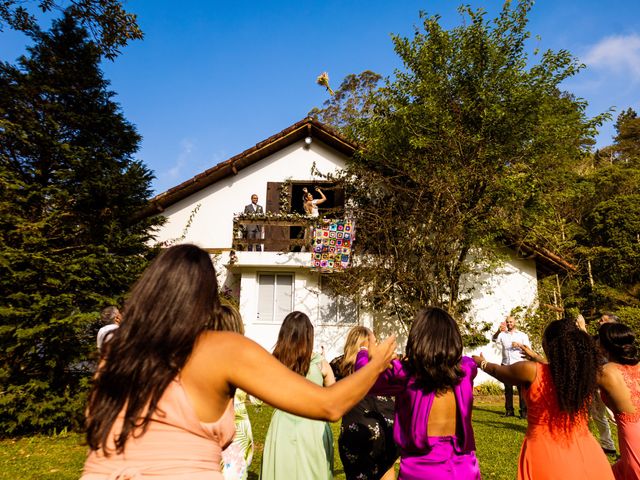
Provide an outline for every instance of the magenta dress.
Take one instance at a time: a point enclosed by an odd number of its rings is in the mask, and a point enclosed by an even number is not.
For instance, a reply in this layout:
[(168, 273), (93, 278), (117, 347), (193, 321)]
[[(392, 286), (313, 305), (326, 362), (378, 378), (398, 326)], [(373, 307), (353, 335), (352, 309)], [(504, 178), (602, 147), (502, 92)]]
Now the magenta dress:
[[(394, 360), (391, 367), (381, 374), (370, 392), (377, 395), (392, 395), (396, 397), (395, 408), (394, 439), (399, 448), (401, 457), (399, 480), (415, 480), (427, 478), (431, 480), (477, 480), (481, 478), (479, 466), (475, 453), (475, 442), (471, 419), (473, 402), (473, 380), (477, 373), (477, 366), (470, 357), (462, 357), (461, 366), (463, 377), (460, 383), (454, 389), (459, 418), (458, 433), (454, 436), (439, 437), (429, 436), (427, 430), (429, 416), (435, 393), (427, 393), (416, 385), (415, 378), (410, 376), (403, 364), (399, 360)], [(360, 351), (356, 360), (356, 369), (362, 368), (368, 361), (368, 352)]]

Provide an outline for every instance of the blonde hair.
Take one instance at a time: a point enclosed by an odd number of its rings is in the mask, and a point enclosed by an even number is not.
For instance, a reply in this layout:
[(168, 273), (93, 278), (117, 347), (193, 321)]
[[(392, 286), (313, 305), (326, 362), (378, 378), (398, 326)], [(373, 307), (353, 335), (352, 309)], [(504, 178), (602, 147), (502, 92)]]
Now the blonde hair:
[(348, 333), (344, 348), (344, 354), (342, 360), (339, 365), (340, 373), (343, 377), (353, 373), (356, 357), (360, 348), (370, 336), (371, 330), (363, 326), (354, 326)]
[(242, 318), (240, 314), (236, 308), (228, 304), (222, 304), (220, 307), (220, 329), (222, 330), (235, 332), (244, 335), (244, 326)]

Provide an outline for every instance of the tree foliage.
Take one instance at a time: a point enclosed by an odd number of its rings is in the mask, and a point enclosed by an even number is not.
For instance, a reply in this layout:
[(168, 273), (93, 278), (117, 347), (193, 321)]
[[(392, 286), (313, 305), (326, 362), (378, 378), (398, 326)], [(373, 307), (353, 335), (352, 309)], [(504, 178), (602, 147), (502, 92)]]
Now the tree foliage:
[(133, 125), (125, 120), (99, 68), (100, 51), (70, 13), (65, 14), (48, 33), (38, 32), (35, 44), (16, 66), (0, 62), (0, 283), (2, 290), (0, 297), (0, 424), (4, 433), (17, 433), (70, 426), (82, 416), (82, 396), (95, 354), (94, 338), (99, 308), (116, 303), (145, 265), (154, 220), (132, 222), (133, 213), (142, 207), (149, 197), (152, 173), (134, 157), (140, 138)]
[[(422, 24), (411, 38), (393, 37), (394, 46), (404, 66), (378, 90), (366, 89), (363, 104), (368, 106), (360, 117), (349, 112), (342, 117), (333, 113), (334, 104), (328, 103), (320, 118), (344, 118), (362, 148), (343, 175), (349, 197), (354, 201), (360, 252), (384, 259), (380, 265), (363, 261), (340, 279), (363, 297), (367, 306), (407, 321), (422, 305), (439, 305), (460, 316), (466, 310), (477, 273), (493, 268), (498, 260), (495, 247), (505, 235), (521, 235), (530, 216), (526, 210), (537, 202), (543, 187), (558, 181), (554, 176), (559, 162), (581, 162), (590, 144), (600, 118), (588, 119), (585, 114), (586, 103), (561, 90), (561, 83), (578, 72), (581, 66), (568, 51), (548, 52), (529, 56), (527, 18), (533, 2), (524, 1), (514, 5), (507, 1), (496, 19), (488, 20), (484, 11), (461, 6), (464, 23), (448, 31), (441, 26), (439, 17), (421, 14)], [(370, 85), (365, 77), (362, 84), (350, 79), (345, 87), (352, 95), (360, 92), (352, 86)], [(341, 89), (336, 92), (336, 100), (348, 94)]]
[(95, 44), (106, 58), (113, 59), (119, 54), (119, 49), (125, 46), (129, 41), (143, 38), (143, 34), (138, 25), (136, 15), (125, 11), (120, 0), (71, 0), (67, 2), (58, 2), (54, 0), (40, 0), (28, 2), (17, 0), (0, 0), (0, 31), (7, 27), (24, 32), (32, 36), (37, 36), (40, 31), (38, 16), (35, 12), (44, 13), (62, 10), (63, 3), (68, 5), (65, 10), (65, 15), (71, 16), (91, 33)]

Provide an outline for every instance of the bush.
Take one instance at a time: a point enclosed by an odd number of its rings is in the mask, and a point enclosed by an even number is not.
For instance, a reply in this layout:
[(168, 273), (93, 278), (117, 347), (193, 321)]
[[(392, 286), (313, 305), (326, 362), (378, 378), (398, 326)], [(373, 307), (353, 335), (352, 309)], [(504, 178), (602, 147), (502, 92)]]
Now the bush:
[(502, 395), (504, 391), (502, 385), (497, 382), (490, 380), (474, 387), (474, 396), (483, 396), (498, 395)]

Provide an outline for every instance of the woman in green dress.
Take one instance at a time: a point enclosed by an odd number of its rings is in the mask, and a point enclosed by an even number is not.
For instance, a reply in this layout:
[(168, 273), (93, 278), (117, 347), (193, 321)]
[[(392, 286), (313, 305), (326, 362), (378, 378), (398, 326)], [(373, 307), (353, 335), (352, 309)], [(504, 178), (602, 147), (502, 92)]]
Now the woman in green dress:
[[(262, 460), (261, 480), (301, 479), (328, 480), (333, 479), (333, 437), (329, 424), (323, 421), (311, 420), (276, 409), (273, 414), (266, 438)], [(308, 316), (300, 312), (292, 312), (284, 318), (273, 354), (277, 359), (290, 369), (316, 384), (328, 386), (336, 382), (330, 366), (320, 355), (313, 353), (314, 331)]]

